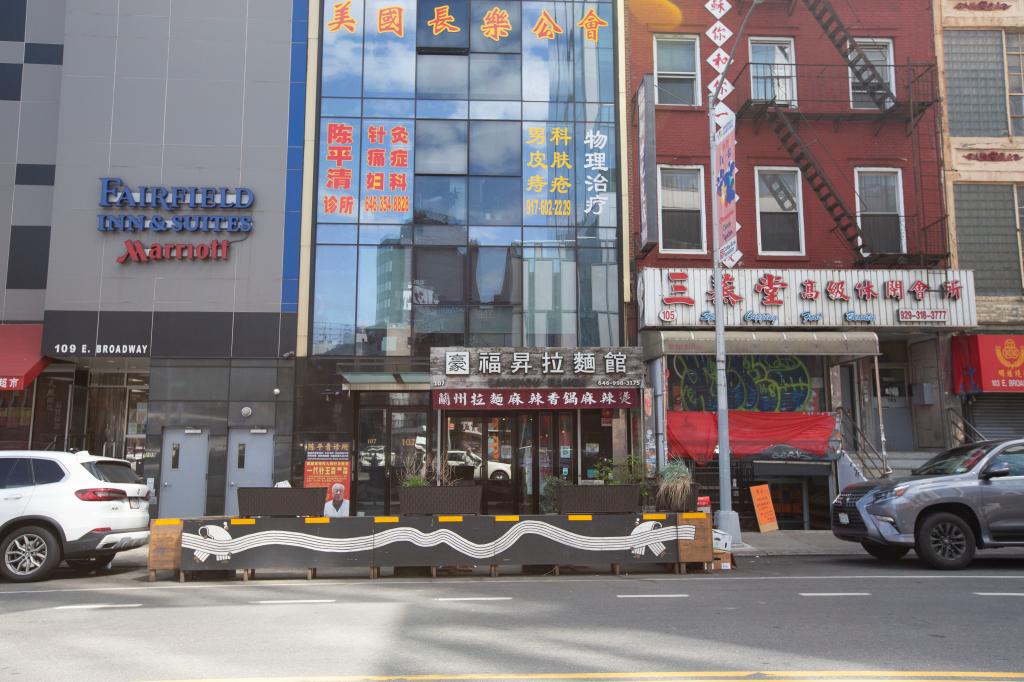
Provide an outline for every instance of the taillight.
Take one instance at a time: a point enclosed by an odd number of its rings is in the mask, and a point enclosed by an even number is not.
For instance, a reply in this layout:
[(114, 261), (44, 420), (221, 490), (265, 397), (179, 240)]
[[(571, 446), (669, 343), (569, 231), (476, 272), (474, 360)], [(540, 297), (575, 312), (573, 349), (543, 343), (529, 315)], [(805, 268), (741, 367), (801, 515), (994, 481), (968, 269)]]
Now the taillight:
[(92, 489), (85, 489), (76, 491), (75, 495), (80, 499), (86, 501), (114, 501), (127, 499), (127, 494), (124, 490), (111, 488), (94, 488)]

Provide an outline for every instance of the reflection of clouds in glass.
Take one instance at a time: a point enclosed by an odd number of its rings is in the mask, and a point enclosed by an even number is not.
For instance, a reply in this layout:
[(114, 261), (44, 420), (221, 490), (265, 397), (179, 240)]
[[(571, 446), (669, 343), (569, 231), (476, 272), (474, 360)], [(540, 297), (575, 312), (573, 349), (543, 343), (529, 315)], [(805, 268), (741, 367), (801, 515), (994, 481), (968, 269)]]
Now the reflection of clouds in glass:
[[(525, 2), (522, 9), (522, 24), (524, 29), (522, 74), (524, 99), (536, 101), (572, 99), (572, 67), (573, 61), (568, 38), (572, 27), (565, 3), (535, 3)], [(547, 10), (555, 20), (566, 31), (552, 40), (537, 39), (530, 31), (537, 21), (543, 8)]]
[(467, 135), (465, 122), (429, 121), (418, 121), (416, 134), (417, 140), (416, 173), (439, 173), (462, 174), (466, 173), (466, 143)]
[(519, 175), (521, 146), (516, 136), (520, 125), (514, 122), (505, 123), (475, 122), (471, 125), (470, 174), (507, 175)]
[[(338, 39), (325, 42), (323, 48), (322, 73), (325, 81), (337, 79), (353, 79), (356, 84), (362, 72), (361, 53), (361, 42), (357, 37), (345, 35)], [(358, 96), (359, 92), (349, 93), (331, 93), (343, 96)]]
[(521, 63), (518, 55), (488, 55), (478, 54), (473, 56), (471, 64), (471, 95), (473, 99), (490, 99), (519, 100), (521, 92)]
[(364, 69), (366, 76), (364, 84), (364, 96), (401, 97), (410, 97), (414, 94), (415, 62), (414, 43), (407, 38), (400, 40), (389, 34), (377, 37), (368, 37), (364, 57)]

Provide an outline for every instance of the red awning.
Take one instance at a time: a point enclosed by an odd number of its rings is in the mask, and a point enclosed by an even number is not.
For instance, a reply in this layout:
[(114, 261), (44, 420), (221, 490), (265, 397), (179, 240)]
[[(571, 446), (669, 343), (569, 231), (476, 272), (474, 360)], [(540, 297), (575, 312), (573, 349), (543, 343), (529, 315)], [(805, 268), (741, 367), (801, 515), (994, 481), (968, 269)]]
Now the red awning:
[[(813, 456), (822, 457), (828, 455), (828, 444), (835, 430), (835, 417), (830, 414), (811, 414), (795, 412), (773, 413), (729, 410), (729, 434), (731, 455), (738, 458), (766, 455), (771, 456), (773, 449), (794, 449)], [(667, 415), (669, 457), (687, 457), (701, 464), (714, 460), (718, 441), (716, 412), (669, 411)]]
[(31, 384), (50, 360), (41, 356), (41, 348), (43, 329), (43, 324), (2, 324), (0, 328), (0, 391), (15, 391), (22, 390)]

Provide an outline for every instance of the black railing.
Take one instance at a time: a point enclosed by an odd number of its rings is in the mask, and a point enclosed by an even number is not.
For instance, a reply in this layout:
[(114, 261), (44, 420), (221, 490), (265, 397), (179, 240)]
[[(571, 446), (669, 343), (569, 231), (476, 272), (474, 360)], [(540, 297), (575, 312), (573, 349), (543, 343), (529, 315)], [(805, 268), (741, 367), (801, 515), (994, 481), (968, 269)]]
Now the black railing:
[[(752, 62), (744, 65), (732, 79), (741, 108), (741, 115), (755, 116), (767, 106), (783, 107), (799, 111), (805, 116), (864, 118), (888, 114), (917, 115), (938, 101), (938, 95), (935, 65), (874, 65), (884, 81), (873, 93), (855, 77), (847, 64), (781, 64)], [(887, 91), (892, 94), (879, 97), (878, 91)]]

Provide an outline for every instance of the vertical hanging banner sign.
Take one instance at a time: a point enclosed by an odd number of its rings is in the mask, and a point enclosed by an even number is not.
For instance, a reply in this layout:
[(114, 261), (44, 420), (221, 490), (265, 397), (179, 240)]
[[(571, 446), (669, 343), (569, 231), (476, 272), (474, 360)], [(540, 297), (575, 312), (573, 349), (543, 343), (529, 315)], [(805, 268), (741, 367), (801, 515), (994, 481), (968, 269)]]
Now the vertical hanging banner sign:
[(715, 143), (715, 149), (717, 173), (715, 180), (715, 199), (719, 204), (717, 228), (719, 235), (719, 243), (720, 247), (718, 257), (725, 267), (734, 267), (742, 257), (737, 241), (736, 204), (738, 197), (736, 193), (736, 175), (737, 171), (735, 153), (736, 142), (735, 137), (735, 121), (728, 123), (717, 132)]

